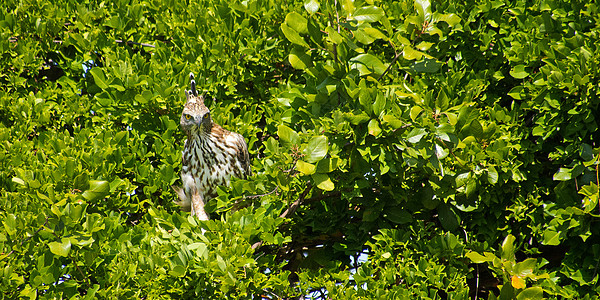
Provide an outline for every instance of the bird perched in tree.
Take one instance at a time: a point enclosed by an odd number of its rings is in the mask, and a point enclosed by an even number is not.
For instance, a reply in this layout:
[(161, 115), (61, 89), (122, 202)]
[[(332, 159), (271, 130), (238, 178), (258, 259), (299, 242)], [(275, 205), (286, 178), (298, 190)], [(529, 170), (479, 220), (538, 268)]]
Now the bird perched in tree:
[(201, 220), (208, 220), (209, 216), (204, 207), (209, 200), (216, 195), (216, 188), (220, 185), (228, 185), (231, 177), (245, 178), (251, 174), (249, 154), (246, 142), (242, 135), (224, 129), (211, 119), (210, 110), (204, 105), (204, 95), (198, 95), (193, 73), (190, 73), (191, 90), (185, 91), (186, 99), (180, 121), (182, 129), (187, 135), (182, 156), (182, 167), (181, 176), (183, 184), (182, 188), (174, 187), (179, 199), (176, 203), (181, 206), (183, 210), (189, 211)]

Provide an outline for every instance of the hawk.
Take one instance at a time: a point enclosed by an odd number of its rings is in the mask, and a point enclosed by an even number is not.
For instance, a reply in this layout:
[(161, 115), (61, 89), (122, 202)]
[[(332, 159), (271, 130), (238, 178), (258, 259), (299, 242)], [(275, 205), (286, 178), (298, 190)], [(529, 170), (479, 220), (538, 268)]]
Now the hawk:
[(193, 73), (190, 73), (191, 90), (185, 90), (186, 100), (181, 116), (180, 124), (187, 137), (182, 155), (182, 165), (181, 176), (183, 184), (182, 188), (174, 187), (179, 199), (175, 203), (182, 207), (182, 210), (189, 211), (201, 220), (208, 220), (209, 216), (203, 207), (209, 200), (216, 195), (216, 188), (220, 185), (228, 185), (231, 177), (245, 178), (251, 174), (249, 154), (246, 142), (242, 135), (224, 129), (211, 119), (210, 110), (204, 105), (204, 95), (198, 95)]

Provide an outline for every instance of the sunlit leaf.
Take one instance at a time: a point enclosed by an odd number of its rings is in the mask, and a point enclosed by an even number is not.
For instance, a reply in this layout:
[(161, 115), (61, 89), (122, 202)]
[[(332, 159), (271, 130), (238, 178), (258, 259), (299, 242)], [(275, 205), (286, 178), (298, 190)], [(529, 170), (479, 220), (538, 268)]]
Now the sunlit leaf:
[(523, 65), (518, 65), (511, 69), (510, 74), (513, 77), (517, 79), (522, 79), (528, 76), (530, 74), (525, 70), (525, 66)]
[(103, 71), (99, 68), (95, 67), (90, 70), (90, 72), (94, 78), (94, 82), (102, 89), (107, 89), (108, 87), (107, 79), (106, 78)]
[(316, 173), (312, 175), (313, 179), (318, 188), (327, 191), (332, 191), (335, 187), (334, 183), (332, 182), (330, 178), (327, 174)]
[(562, 181), (566, 181), (572, 179), (571, 170), (572, 169), (564, 168), (559, 168), (559, 169), (553, 176), (553, 180)]
[(71, 244), (70, 240), (66, 239), (64, 239), (60, 242), (50, 242), (48, 245), (50, 249), (51, 252), (56, 255), (65, 257), (69, 255), (71, 248)]
[(380, 135), (382, 131), (380, 127), (379, 128), (379, 123), (377, 120), (373, 119), (368, 123), (368, 130), (369, 134), (374, 136), (376, 137)]
[(511, 278), (511, 282), (512, 286), (516, 289), (522, 289), (526, 287), (524, 279), (521, 278), (515, 275), (514, 274)]
[(327, 137), (323, 136), (316, 136), (311, 139), (308, 144), (303, 151), (306, 156), (306, 160), (310, 163), (314, 163), (324, 158), (327, 154), (328, 148), (328, 144)]
[(89, 189), (83, 192), (82, 196), (86, 199), (90, 201), (98, 200), (103, 198), (110, 193), (110, 185), (108, 181), (96, 180), (91, 180), (93, 181), (89, 181)]
[(350, 59), (350, 62), (353, 63), (354, 68), (358, 69), (362, 75), (374, 73), (381, 74), (384, 72), (387, 67), (375, 56), (368, 54), (361, 54)]
[(305, 162), (301, 160), (298, 160), (296, 163), (296, 167), (298, 171), (305, 175), (309, 175), (314, 174), (316, 170), (316, 166), (312, 164)]
[(376, 22), (380, 20), (384, 15), (384, 11), (380, 8), (375, 6), (364, 6), (366, 7), (361, 7), (355, 10), (353, 14), (353, 18), (358, 21), (369, 22)]
[(303, 70), (313, 66), (310, 56), (300, 49), (294, 48), (288, 57), (288, 60), (292, 66), (296, 69), (300, 69)]
[(293, 43), (301, 46), (307, 48), (309, 48), (309, 46), (295, 29), (291, 28), (290, 26), (285, 23), (282, 23), (280, 27), (283, 33), (288, 40)]
[(295, 31), (300, 34), (304, 34), (308, 33), (307, 24), (308, 20), (301, 15), (295, 12), (291, 12), (286, 15), (285, 22), (285, 24)]
[(300, 140), (298, 133), (293, 130), (287, 126), (285, 125), (280, 125), (279, 124), (277, 133), (280, 139), (283, 141), (292, 145), (296, 145), (299, 144)]
[(539, 300), (544, 299), (543, 287), (537, 286), (535, 287), (531, 287), (524, 290), (517, 294), (516, 299), (519, 300)]
[(510, 234), (508, 235), (507, 235), (502, 243), (502, 245), (501, 258), (507, 261), (514, 261), (515, 259), (515, 252), (514, 243), (516, 240), (515, 236), (514, 236)]
[(311, 14), (313, 14), (317, 12), (319, 10), (320, 4), (317, 0), (307, 0), (304, 2), (304, 6), (307, 11)]

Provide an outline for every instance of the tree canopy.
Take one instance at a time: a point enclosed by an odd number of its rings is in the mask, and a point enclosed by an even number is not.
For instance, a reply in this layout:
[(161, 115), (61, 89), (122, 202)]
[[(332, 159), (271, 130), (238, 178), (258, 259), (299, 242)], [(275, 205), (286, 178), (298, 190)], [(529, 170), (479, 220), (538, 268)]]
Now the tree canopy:
[[(325, 0), (287, 1), (161, 0), (79, 1), (71, 0), (8, 0), (0, 9), (0, 288), (3, 298), (126, 298), (367, 299), (492, 299), (597, 298), (600, 260), (599, 192), (600, 14), (594, 1), (537, 0), (533, 1)], [(218, 196), (206, 205), (213, 219), (201, 222), (178, 209), (171, 185), (178, 185), (184, 136), (178, 125), (189, 72), (196, 73), (198, 89), (205, 91), (214, 121), (245, 136), (252, 158), (253, 176), (219, 189)]]

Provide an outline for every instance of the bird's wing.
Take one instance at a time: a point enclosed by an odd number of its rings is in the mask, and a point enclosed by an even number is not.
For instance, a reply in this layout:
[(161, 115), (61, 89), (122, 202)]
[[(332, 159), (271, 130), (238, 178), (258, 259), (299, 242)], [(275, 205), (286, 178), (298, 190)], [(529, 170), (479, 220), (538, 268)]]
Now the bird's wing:
[(234, 132), (230, 132), (230, 140), (233, 145), (232, 145), (236, 150), (237, 159), (239, 160), (241, 164), (243, 169), (243, 173), (240, 177), (244, 178), (252, 175), (250, 164), (250, 160), (248, 148), (245, 140), (243, 136), (239, 134)]

